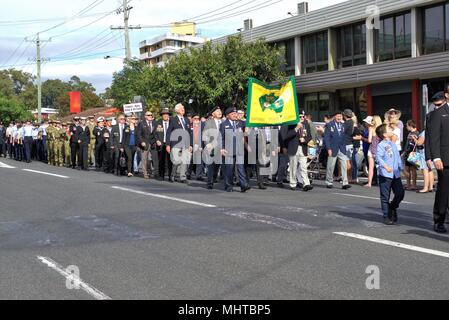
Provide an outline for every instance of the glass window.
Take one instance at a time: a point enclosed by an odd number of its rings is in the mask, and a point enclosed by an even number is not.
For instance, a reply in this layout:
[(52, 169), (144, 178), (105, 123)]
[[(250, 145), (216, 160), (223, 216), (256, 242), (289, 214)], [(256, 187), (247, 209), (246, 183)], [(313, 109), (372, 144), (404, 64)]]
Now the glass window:
[(365, 24), (359, 24), (343, 27), (340, 30), (339, 37), (338, 42), (339, 40), (339, 67), (341, 68), (364, 64), (366, 64), (366, 28)]
[(304, 37), (302, 41), (303, 47), (303, 73), (311, 73), (319, 71), (328, 71), (328, 36), (327, 32), (323, 32), (312, 35)]
[(381, 19), (380, 28), (376, 33), (376, 61), (378, 62), (396, 59), (411, 57), (411, 13), (405, 13), (403, 14), (399, 14), (395, 16)]
[(441, 5), (436, 7), (426, 8), (424, 12), (424, 53), (429, 54), (439, 52), (445, 51), (445, 31), (444, 33), (445, 25), (445, 12), (444, 7)]

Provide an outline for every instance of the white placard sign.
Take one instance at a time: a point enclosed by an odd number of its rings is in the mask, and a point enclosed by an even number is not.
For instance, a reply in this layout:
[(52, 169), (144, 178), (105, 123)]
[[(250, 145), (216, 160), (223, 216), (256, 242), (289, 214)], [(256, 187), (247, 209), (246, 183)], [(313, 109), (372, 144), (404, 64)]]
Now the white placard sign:
[(135, 103), (131, 104), (128, 104), (123, 106), (124, 113), (126, 114), (130, 114), (134, 113), (143, 112), (143, 107), (142, 103)]

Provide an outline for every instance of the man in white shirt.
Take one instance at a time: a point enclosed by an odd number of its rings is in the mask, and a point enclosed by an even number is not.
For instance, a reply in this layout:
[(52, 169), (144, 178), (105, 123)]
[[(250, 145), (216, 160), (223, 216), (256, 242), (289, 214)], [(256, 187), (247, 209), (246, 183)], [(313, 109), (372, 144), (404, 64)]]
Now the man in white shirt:
[(24, 155), (24, 160), (27, 164), (31, 162), (31, 155), (33, 140), (33, 128), (34, 128), (31, 123), (31, 121), (27, 120), (25, 125), (24, 125), (22, 129), (23, 131), (23, 135)]

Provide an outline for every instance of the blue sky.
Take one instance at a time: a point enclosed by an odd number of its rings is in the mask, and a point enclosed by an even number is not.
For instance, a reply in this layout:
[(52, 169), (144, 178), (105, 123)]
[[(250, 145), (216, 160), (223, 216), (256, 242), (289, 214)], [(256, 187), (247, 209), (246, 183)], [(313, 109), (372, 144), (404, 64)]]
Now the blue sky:
[[(57, 0), (16, 0), (3, 3), (0, 15), (0, 69), (14, 67), (36, 75), (36, 67), (32, 60), (36, 57), (36, 48), (33, 43), (24, 41), (25, 36), (32, 41), (37, 32), (41, 32), (40, 37), (44, 40), (51, 38), (51, 42), (43, 43), (42, 56), (51, 60), (42, 66), (43, 79), (54, 78), (68, 79), (75, 74), (92, 83), (100, 93), (111, 84), (112, 73), (121, 69), (124, 55), (124, 45), (123, 32), (110, 30), (109, 27), (123, 25), (123, 15), (113, 12), (124, 2), (120, 0)], [(245, 1), (225, 0), (221, 1), (197, 0), (184, 1), (176, 0), (155, 1), (151, 0), (131, 0), (130, 4), (133, 8), (131, 12), (130, 25), (159, 25), (200, 16), (193, 21), (201, 22), (198, 27), (203, 37), (214, 38), (233, 33), (243, 25), (243, 20), (250, 18), (254, 19), (254, 25), (258, 26), (288, 17), (287, 12), (296, 12), (297, 0), (261, 0)], [(139, 56), (138, 46), (140, 41), (168, 32), (164, 27), (131, 31), (131, 44), (133, 56)], [(315, 10), (345, 0), (309, 0), (310, 10)], [(217, 21), (217, 18), (233, 15), (245, 10), (249, 12), (240, 14)], [(85, 8), (89, 8), (77, 18), (72, 18)], [(259, 5), (268, 7), (253, 11)], [(111, 55), (112, 59), (104, 60), (105, 55)], [(209, 15), (202, 15), (212, 11)]]

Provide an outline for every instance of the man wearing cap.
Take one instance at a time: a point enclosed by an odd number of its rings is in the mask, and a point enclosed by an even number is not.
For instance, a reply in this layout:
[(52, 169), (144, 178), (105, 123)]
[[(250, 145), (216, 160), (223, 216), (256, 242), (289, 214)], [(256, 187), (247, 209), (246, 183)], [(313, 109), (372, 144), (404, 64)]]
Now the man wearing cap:
[(178, 176), (179, 182), (187, 184), (187, 169), (191, 159), (191, 154), (193, 149), (191, 135), (189, 119), (183, 115), (185, 115), (185, 107), (180, 103), (175, 106), (176, 116), (171, 119), (167, 134), (168, 143), (167, 150), (170, 154), (173, 165), (172, 174), (170, 178), (170, 182), (175, 182), (175, 176)]
[(328, 151), (327, 173), (326, 182), (328, 190), (333, 188), (335, 166), (338, 158), (340, 163), (343, 181), (343, 189), (345, 190), (351, 188), (349, 184), (347, 172), (347, 164), (348, 160), (346, 146), (343, 117), (341, 112), (336, 112), (334, 120), (326, 125), (324, 138), (326, 147)]
[(223, 113), (220, 106), (216, 106), (209, 112), (212, 118), (206, 121), (204, 129), (203, 137), (203, 141), (205, 145), (204, 150), (204, 159), (206, 163), (207, 167), (207, 189), (212, 190), (215, 182), (217, 182), (219, 169), (222, 163), (222, 158), (221, 154), (222, 146), (222, 139), (220, 135), (220, 131), (222, 120)]
[(104, 148), (104, 124), (105, 120), (104, 117), (99, 117), (97, 120), (97, 125), (92, 131), (92, 136), (93, 136), (95, 140), (94, 144), (95, 162), (96, 171), (100, 171), (102, 169), (104, 158), (103, 160)]
[(95, 117), (93, 116), (89, 116), (88, 118), (87, 127), (89, 128), (90, 132), (90, 139), (88, 149), (88, 162), (89, 166), (93, 166), (94, 164), (94, 158), (96, 163), (95, 152), (95, 146), (96, 138), (94, 134), (93, 135), (93, 131), (95, 128), (95, 121), (94, 123)]
[(434, 208), (434, 230), (438, 233), (447, 233), (447, 229), (444, 225), (449, 205), (449, 148), (446, 146), (449, 146), (449, 109), (444, 92), (438, 92), (432, 99), (436, 109), (427, 117), (426, 142), (426, 160), (433, 161), (438, 173), (438, 188), (436, 194)]
[(164, 180), (166, 168), (167, 167), (169, 179), (172, 174), (172, 162), (170, 158), (170, 153), (167, 152), (167, 146), (169, 146), (168, 134), (168, 130), (170, 125), (170, 117), (171, 113), (168, 108), (164, 108), (160, 114), (162, 119), (156, 122), (156, 130), (155, 134), (157, 147), (158, 157), (159, 175), (159, 179)]
[(239, 121), (236, 107), (231, 107), (225, 110), (225, 114), (227, 118), (221, 125), (222, 147), (221, 153), (224, 158), (224, 164), (223, 164), (225, 179), (225, 192), (233, 192), (234, 178), (234, 168), (236, 168), (239, 177), (241, 192), (244, 193), (251, 189), (249, 185), (244, 163), (244, 139), (245, 125), (243, 121)]
[[(157, 126), (153, 116), (153, 112), (147, 111), (145, 114), (145, 119), (138, 124), (137, 131), (137, 143), (138, 147), (142, 150), (142, 168), (144, 176), (144, 179), (150, 179), (151, 174), (154, 177), (158, 178), (159, 171), (158, 162), (158, 153), (157, 148), (162, 145), (159, 141), (159, 145), (156, 140), (156, 130)], [(150, 171), (153, 166), (153, 172)], [(154, 164), (151, 166), (151, 161)]]
[(74, 117), (73, 120), (74, 123), (70, 126), (70, 133), (71, 137), (70, 141), (71, 151), (71, 165), (73, 169), (76, 169), (78, 161), (77, 163), (77, 160), (79, 147), (77, 133), (77, 127), (79, 126), (79, 122), (80, 118), (78, 117)]
[(127, 129), (126, 118), (124, 114), (122, 114), (117, 117), (118, 123), (114, 126), (113, 126), (111, 131), (112, 147), (111, 145), (113, 156), (112, 155), (113, 163), (113, 167), (112, 174), (116, 173), (117, 175), (121, 175), (121, 170), (119, 166), (119, 162), (120, 154), (125, 152), (125, 130)]
[(80, 119), (80, 123), (78, 127), (77, 128), (76, 134), (78, 145), (78, 165), (80, 170), (82, 170), (87, 171), (89, 167), (88, 160), (88, 147), (90, 140), (90, 131), (86, 124), (86, 122), (87, 118), (83, 117), (81, 118)]

